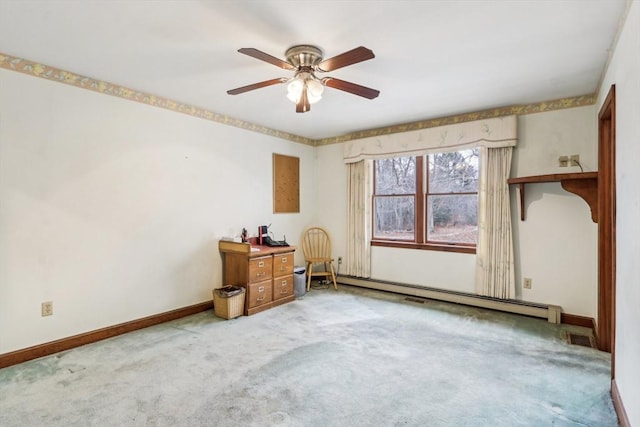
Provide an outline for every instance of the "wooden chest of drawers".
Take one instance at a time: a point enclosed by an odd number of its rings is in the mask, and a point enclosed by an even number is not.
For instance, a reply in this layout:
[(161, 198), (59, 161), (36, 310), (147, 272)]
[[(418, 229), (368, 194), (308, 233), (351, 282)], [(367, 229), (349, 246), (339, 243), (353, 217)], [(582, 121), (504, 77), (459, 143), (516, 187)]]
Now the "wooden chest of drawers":
[(219, 250), (224, 255), (223, 268), (223, 284), (242, 286), (246, 288), (245, 315), (250, 315), (290, 301), (295, 300), (293, 283), (294, 255), (295, 247), (280, 247), (274, 248), (254, 245), (258, 250), (251, 251), (251, 244), (220, 241)]

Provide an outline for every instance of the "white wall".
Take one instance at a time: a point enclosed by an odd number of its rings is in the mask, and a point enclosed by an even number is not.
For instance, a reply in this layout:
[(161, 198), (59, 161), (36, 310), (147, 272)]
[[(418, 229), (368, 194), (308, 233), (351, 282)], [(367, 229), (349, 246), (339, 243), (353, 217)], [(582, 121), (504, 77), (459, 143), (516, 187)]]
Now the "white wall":
[[(209, 300), (212, 288), (221, 286), (221, 258), (216, 246), (220, 236), (238, 235), (243, 226), (255, 234), (258, 225), (272, 223), (271, 229), (279, 239), (284, 233), (293, 245), (316, 213), (314, 148), (230, 127), (165, 110), (0, 69), (0, 354), (18, 349)], [(273, 214), (272, 205), (272, 152), (300, 157), (301, 214)], [(54, 316), (40, 317), (40, 303), (53, 300)], [(302, 251), (296, 251), (296, 263), (303, 264)]]
[(599, 92), (596, 114), (599, 110), (612, 84), (616, 84), (616, 194), (617, 200), (616, 215), (616, 324), (615, 377), (631, 426), (640, 426), (640, 321), (640, 223), (638, 219), (640, 215), (640, 171), (638, 164), (640, 151), (640, 2), (634, 1), (631, 5), (625, 24)]
[(339, 143), (316, 148), (317, 192), (317, 224), (327, 229), (331, 235), (334, 258), (345, 257), (346, 251), (346, 230), (347, 194), (347, 169), (342, 161), (343, 145)]
[(381, 247), (372, 247), (372, 278), (428, 287), (471, 293), (475, 293), (475, 255), (447, 252)]
[[(525, 190), (525, 221), (520, 221), (519, 190), (513, 185), (511, 191), (517, 298), (528, 301), (560, 305), (565, 313), (595, 317), (597, 312), (597, 224), (592, 222), (589, 206), (581, 197), (563, 190), (560, 183), (543, 183), (539, 184), (527, 184)], [(594, 106), (589, 106), (543, 113), (520, 116), (518, 122), (519, 141), (514, 153), (511, 176), (515, 177), (572, 172), (580, 172), (580, 167), (558, 167), (559, 155), (579, 154), (584, 171), (597, 171), (597, 153), (596, 124), (593, 118)], [(532, 279), (532, 289), (523, 289), (522, 283), (525, 277)]]
[[(512, 195), (517, 292), (519, 298), (529, 301), (561, 305), (567, 313), (594, 317), (596, 312), (597, 240), (597, 225), (592, 223), (588, 206), (581, 198), (563, 190), (558, 183), (531, 185), (527, 187), (527, 220), (520, 223), (516, 189), (512, 190)], [(521, 176), (579, 171), (579, 168), (558, 168), (558, 155), (580, 154), (585, 170), (596, 170), (596, 126), (593, 118), (594, 108), (590, 106), (544, 113), (520, 116), (518, 120), (519, 141), (513, 157), (512, 176)], [(445, 252), (379, 247), (372, 247), (372, 278), (471, 293), (475, 292), (475, 255)], [(343, 162), (342, 144), (318, 147), (318, 192), (320, 201), (330, 196), (339, 203), (322, 210), (322, 220), (334, 235), (334, 256), (344, 255), (347, 244), (343, 236), (346, 231), (346, 168)], [(521, 284), (523, 276), (533, 278), (532, 290), (523, 291)]]

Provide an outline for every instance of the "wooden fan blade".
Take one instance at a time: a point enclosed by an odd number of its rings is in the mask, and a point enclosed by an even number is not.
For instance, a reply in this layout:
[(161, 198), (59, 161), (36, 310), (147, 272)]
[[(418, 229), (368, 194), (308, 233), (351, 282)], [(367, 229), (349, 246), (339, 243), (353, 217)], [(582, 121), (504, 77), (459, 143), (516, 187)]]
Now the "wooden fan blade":
[(298, 113), (302, 113), (310, 111), (310, 104), (308, 99), (306, 87), (302, 92), (299, 100), (297, 104), (296, 105), (296, 112)]
[(377, 90), (366, 87), (342, 80), (330, 77), (322, 78), (322, 83), (326, 86), (347, 92), (370, 99), (374, 99), (381, 93)]
[(279, 67), (286, 70), (292, 70), (296, 68), (287, 62), (263, 52), (257, 49), (253, 48), (242, 48), (237, 51), (239, 52), (252, 57), (266, 62)]
[(323, 61), (318, 64), (317, 69), (324, 72), (332, 71), (340, 68), (360, 62), (371, 59), (375, 57), (374, 53), (369, 49), (361, 46), (354, 49)]
[(231, 95), (235, 95), (239, 94), (253, 90), (269, 86), (286, 82), (288, 80), (285, 78), (277, 78), (241, 87), (230, 90), (226, 92)]

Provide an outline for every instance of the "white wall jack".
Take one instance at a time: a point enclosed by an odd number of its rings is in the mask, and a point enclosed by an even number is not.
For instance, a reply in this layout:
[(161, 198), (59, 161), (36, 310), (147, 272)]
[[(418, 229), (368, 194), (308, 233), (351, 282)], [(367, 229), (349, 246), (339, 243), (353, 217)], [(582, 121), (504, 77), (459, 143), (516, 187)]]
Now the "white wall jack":
[(532, 287), (532, 279), (530, 278), (524, 278), (523, 283), (523, 288), (526, 289), (531, 289)]

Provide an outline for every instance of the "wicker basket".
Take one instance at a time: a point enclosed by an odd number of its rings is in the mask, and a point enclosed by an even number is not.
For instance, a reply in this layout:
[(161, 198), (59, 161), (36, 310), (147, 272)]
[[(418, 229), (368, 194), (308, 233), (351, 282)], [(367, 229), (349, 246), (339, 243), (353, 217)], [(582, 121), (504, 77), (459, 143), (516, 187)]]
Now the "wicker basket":
[(225, 291), (230, 287), (226, 287), (213, 290), (214, 314), (218, 317), (226, 319), (230, 319), (241, 316), (243, 316), (245, 295), (245, 289), (240, 286), (240, 292), (231, 296), (226, 296), (229, 291)]

